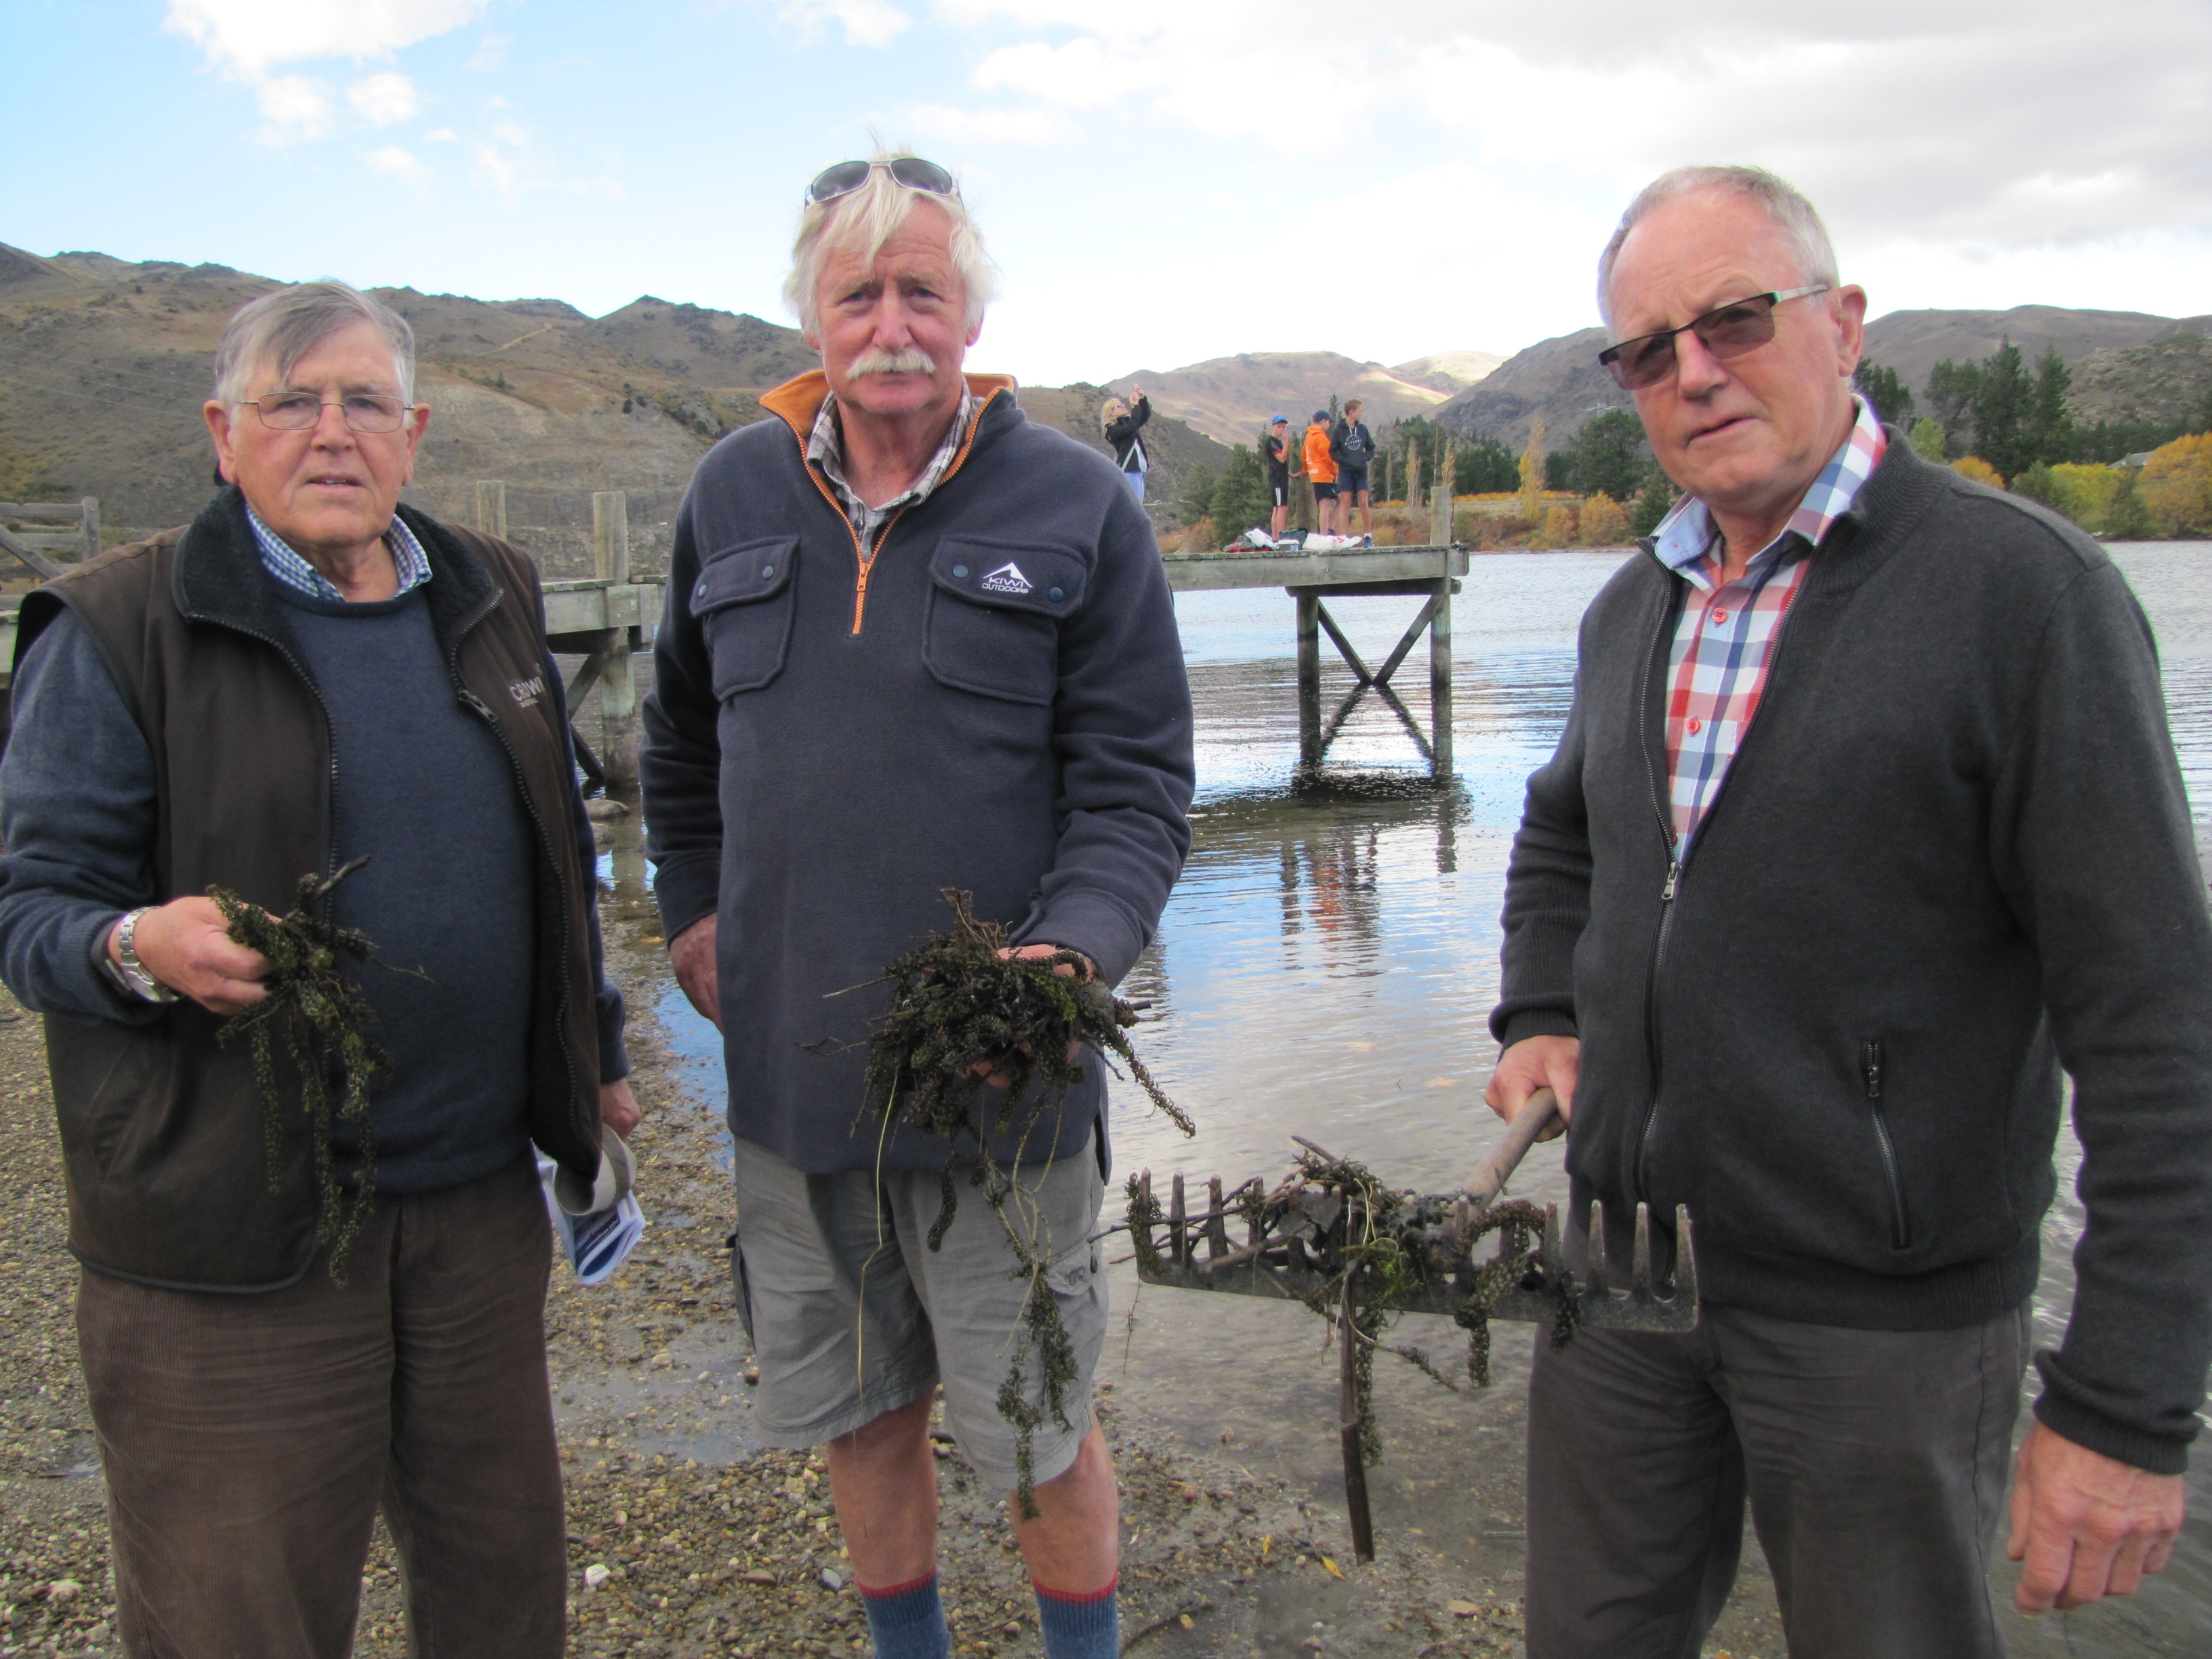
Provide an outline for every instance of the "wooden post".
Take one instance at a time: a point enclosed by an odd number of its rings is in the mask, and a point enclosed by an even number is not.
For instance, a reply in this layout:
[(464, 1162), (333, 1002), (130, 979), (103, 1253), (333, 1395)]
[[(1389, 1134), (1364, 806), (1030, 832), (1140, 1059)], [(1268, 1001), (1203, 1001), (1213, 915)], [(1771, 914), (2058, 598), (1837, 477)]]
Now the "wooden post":
[(505, 540), (508, 536), (505, 483), (497, 481), (478, 481), (475, 486), (476, 498), (475, 526), (479, 532)]
[(1374, 1547), (1370, 1510), (1361, 1444), (1356, 1381), (1356, 1316), (1349, 1273), (1339, 1314), (1340, 1376), (1340, 1436), (1345, 1479), (1347, 1516), (1352, 1534), (1354, 1558), (1362, 1564), (1374, 1560)]
[[(629, 629), (622, 626), (606, 630), (605, 662), (599, 684), (603, 726), (602, 759), (610, 788), (627, 789), (635, 786), (638, 779), (636, 702)], [(626, 491), (604, 491), (592, 494), (594, 574), (612, 588), (630, 584)]]
[(1409, 516), (1420, 507), (1420, 486), (1421, 467), (1418, 441), (1409, 440), (1404, 484), (1406, 502)]
[(1320, 595), (1316, 590), (1296, 590), (1296, 629), (1297, 662), (1297, 695), (1301, 740), (1301, 763), (1309, 768), (1320, 763)]
[(1431, 489), (1431, 542), (1437, 545), (1449, 546), (1452, 540), (1453, 520), (1454, 453), (1450, 441), (1447, 439), (1444, 444), (1436, 479)]
[(1432, 779), (1441, 783), (1454, 775), (1453, 727), (1452, 556), (1448, 550), (1440, 556), (1440, 572), (1435, 588), (1435, 610), (1430, 629), (1431, 662), (1431, 762)]
[(80, 500), (84, 541), (83, 558), (88, 560), (97, 556), (101, 552), (100, 503), (96, 496), (86, 496)]

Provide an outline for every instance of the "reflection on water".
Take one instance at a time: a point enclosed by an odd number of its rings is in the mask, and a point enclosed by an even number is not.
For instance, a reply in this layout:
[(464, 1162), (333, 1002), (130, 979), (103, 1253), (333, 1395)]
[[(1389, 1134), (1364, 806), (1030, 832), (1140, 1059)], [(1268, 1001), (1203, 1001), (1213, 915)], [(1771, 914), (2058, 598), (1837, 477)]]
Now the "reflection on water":
[[(1525, 775), (1547, 756), (1568, 712), (1579, 616), (1621, 554), (1478, 556), (1455, 608), (1455, 777), (1436, 786), (1400, 714), (1372, 696), (1353, 702), (1320, 770), (1300, 775), (1291, 599), (1277, 590), (1179, 595), (1176, 602), (1198, 712), (1199, 789), (1190, 859), (1158, 932), (1126, 989), (1153, 1001), (1157, 1018), (1137, 1034), (1148, 1065), (1201, 1126), (1193, 1142), (1146, 1111), (1138, 1091), (1115, 1092), (1116, 1168), (1241, 1177), (1282, 1171), (1293, 1132), (1424, 1191), (1455, 1185), (1477, 1161), (1495, 1126), (1480, 1098), (1496, 1056), (1485, 1022), (1498, 987), (1498, 911)], [(1328, 1491), (1334, 1480), (1334, 1364), (1317, 1356), (1318, 1326), (1293, 1308), (1150, 1291), (1109, 1352), (1106, 1373), (1185, 1430)], [(1526, 1334), (1500, 1333), (1498, 1388), (1478, 1398), (1377, 1374), (1393, 1456), (1377, 1474), (1377, 1520), (1386, 1531), (1411, 1525), (1487, 1577), (1505, 1576), (1517, 1554), (1518, 1469), (1501, 1449), (1514, 1443)], [(2115, 550), (2158, 632), (2172, 720), (2202, 843), (2212, 842), (2212, 549), (2167, 544)], [(2191, 1477), (2193, 1520), (2172, 1571), (2133, 1604), (2008, 1628), (2014, 1653), (2183, 1653), (2212, 1647), (2212, 1475)], [(2069, 1252), (2079, 1229), (2069, 1134), (2038, 1304), (2039, 1340), (2057, 1340), (2072, 1294)], [(1370, 662), (1386, 653), (1421, 603), (1412, 598), (1333, 601), (1339, 623)], [(662, 1011), (700, 1060), (699, 1082), (719, 1096), (712, 1032), (672, 994)], [(1565, 1196), (1557, 1146), (1532, 1153), (1516, 1190), (1540, 1200)], [(1352, 689), (1349, 671), (1324, 647), (1323, 710), (1334, 711)], [(1450, 1329), (1409, 1320), (1407, 1334), (1449, 1354)], [(1407, 713), (1426, 724), (1425, 674), (1406, 677)], [(1412, 1448), (1467, 1453), (1441, 1470)], [(1124, 1269), (1113, 1290), (1126, 1308), (1136, 1288)]]

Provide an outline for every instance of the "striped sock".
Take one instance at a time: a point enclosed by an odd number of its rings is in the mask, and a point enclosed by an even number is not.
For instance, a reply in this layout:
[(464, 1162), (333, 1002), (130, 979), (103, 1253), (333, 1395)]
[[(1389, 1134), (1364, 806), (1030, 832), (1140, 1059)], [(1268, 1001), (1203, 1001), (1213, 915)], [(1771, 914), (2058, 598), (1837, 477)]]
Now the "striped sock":
[(1040, 1628), (1048, 1659), (1115, 1659), (1119, 1652), (1117, 1576), (1102, 1589), (1088, 1594), (1060, 1592), (1033, 1583), (1040, 1614)]
[(939, 1590), (938, 1576), (933, 1571), (927, 1577), (877, 1590), (860, 1585), (860, 1593), (877, 1659), (951, 1659), (951, 1638)]

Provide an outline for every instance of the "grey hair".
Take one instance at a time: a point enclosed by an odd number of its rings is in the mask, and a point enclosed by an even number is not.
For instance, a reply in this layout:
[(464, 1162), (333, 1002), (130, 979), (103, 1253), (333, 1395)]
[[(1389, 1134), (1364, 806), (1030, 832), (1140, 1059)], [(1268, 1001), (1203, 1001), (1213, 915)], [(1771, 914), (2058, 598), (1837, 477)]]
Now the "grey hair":
[[(988, 255), (980, 233), (961, 198), (915, 190), (897, 183), (884, 166), (874, 165), (861, 187), (823, 203), (809, 202), (802, 211), (782, 294), (807, 334), (819, 333), (816, 291), (823, 264), (831, 248), (855, 245), (862, 258), (871, 262), (917, 203), (930, 202), (945, 211), (952, 222), (948, 251), (965, 292), (965, 325), (972, 331), (997, 293), (997, 269)], [(910, 150), (878, 150), (869, 160), (878, 164), (913, 155)]]
[(1613, 323), (1609, 289), (1615, 264), (1628, 234), (1640, 221), (1665, 203), (1703, 190), (1722, 190), (1747, 198), (1756, 203), (1789, 240), (1798, 263), (1801, 283), (1838, 284), (1838, 267), (1832, 244), (1817, 210), (1803, 194), (1775, 173), (1762, 168), (1742, 166), (1688, 166), (1668, 171), (1645, 186), (1631, 203), (1600, 258), (1596, 295), (1600, 313), (1610, 331)]
[(242, 306), (228, 319), (215, 357), (213, 397), (231, 405), (243, 401), (252, 376), (264, 365), (272, 366), (280, 380), (289, 375), (301, 359), (327, 337), (365, 322), (377, 328), (391, 346), (401, 401), (412, 404), (416, 349), (412, 329), (404, 319), (377, 300), (332, 278), (277, 289)]

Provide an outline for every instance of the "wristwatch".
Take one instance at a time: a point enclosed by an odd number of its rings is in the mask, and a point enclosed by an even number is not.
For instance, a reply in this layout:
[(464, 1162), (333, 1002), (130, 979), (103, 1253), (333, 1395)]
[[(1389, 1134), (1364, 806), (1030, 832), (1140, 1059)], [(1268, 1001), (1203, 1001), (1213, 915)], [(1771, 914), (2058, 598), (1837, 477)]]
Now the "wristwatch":
[(162, 984), (144, 967), (135, 949), (135, 933), (137, 924), (150, 907), (141, 907), (125, 914), (115, 933), (116, 951), (112, 957), (102, 945), (97, 959), (110, 980), (122, 994), (156, 1004), (176, 1000), (176, 993)]

